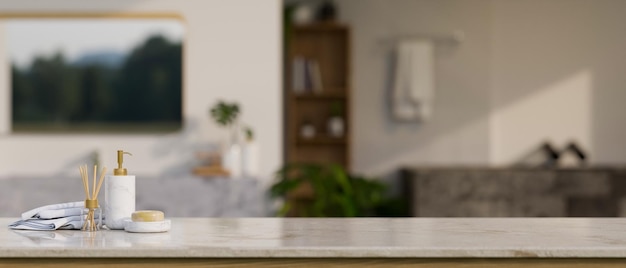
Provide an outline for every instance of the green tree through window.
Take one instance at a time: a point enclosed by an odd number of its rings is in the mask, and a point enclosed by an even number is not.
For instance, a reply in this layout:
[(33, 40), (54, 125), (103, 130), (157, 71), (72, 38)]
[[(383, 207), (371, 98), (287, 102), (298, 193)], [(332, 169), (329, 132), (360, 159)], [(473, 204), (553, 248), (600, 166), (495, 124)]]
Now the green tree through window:
[(69, 62), (60, 52), (48, 57), (38, 55), (29, 66), (20, 67), (12, 63), (11, 74), (13, 95), (12, 116), (14, 132), (62, 131), (67, 132), (85, 131), (89, 132), (152, 131), (167, 131), (179, 129), (182, 121), (182, 46), (180, 42), (173, 42), (160, 35), (152, 35), (133, 49), (117, 63), (88, 60)]

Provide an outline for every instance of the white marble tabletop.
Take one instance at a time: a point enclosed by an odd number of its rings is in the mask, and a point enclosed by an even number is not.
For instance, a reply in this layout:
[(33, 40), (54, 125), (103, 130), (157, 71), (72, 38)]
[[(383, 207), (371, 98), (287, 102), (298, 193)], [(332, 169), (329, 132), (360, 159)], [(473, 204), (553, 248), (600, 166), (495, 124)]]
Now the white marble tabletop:
[[(123, 231), (100, 231), (93, 233), (78, 231), (16, 231), (5, 228), (0, 229), (0, 257), (205, 257), (209, 258), (252, 257), (258, 258), (297, 257), (307, 258), (326, 257), (419, 257), (450, 258), (485, 257), (490, 258), (515, 257), (571, 257), (626, 258), (626, 219), (618, 218), (331, 218), (327, 219), (291, 218), (173, 218), (171, 231), (166, 233), (148, 234), (127, 233)], [(16, 219), (10, 218), (0, 218), (0, 224), (6, 226)]]

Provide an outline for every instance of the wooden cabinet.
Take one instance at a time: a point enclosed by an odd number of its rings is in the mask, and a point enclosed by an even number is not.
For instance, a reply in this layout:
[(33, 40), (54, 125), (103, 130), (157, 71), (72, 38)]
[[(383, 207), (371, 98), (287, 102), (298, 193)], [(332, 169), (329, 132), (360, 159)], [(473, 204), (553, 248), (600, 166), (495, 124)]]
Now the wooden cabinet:
[[(286, 37), (285, 84), (285, 154), (287, 163), (299, 162), (328, 164), (332, 163), (339, 164), (350, 169), (350, 138), (351, 134), (350, 97), (350, 37), (349, 30), (345, 25), (331, 24), (318, 24), (291, 27)], [(337, 115), (343, 120), (343, 134), (339, 135), (331, 130), (329, 123), (330, 118)], [(311, 136), (303, 135), (303, 129), (306, 125), (314, 128), (315, 134)]]

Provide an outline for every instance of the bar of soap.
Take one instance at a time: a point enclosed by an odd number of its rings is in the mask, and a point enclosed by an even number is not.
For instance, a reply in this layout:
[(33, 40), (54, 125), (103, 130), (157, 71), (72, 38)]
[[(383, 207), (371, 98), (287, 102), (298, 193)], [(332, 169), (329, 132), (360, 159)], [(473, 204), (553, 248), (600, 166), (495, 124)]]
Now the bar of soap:
[(124, 230), (128, 232), (135, 233), (155, 233), (166, 232), (170, 230), (171, 226), (171, 220), (167, 219), (162, 221), (150, 222), (136, 222), (126, 219), (125, 226)]
[(152, 210), (144, 210), (142, 211), (137, 211), (133, 212), (131, 216), (131, 220), (134, 222), (159, 222), (164, 221), (164, 214), (162, 211)]

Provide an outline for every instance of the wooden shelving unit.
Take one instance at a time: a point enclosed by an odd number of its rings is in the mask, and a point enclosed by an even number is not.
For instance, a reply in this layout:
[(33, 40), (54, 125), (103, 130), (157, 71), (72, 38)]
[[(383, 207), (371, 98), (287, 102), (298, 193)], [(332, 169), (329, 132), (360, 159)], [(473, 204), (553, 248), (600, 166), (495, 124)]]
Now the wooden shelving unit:
[(340, 99), (345, 99), (346, 97), (345, 90), (341, 89), (336, 89), (334, 90), (329, 90), (329, 92), (315, 93), (300, 93), (296, 94), (294, 93), (290, 93), (294, 96), (290, 96), (298, 100), (319, 100)]
[[(285, 154), (287, 163), (298, 162), (328, 164), (332, 163), (341, 165), (349, 170), (350, 166), (351, 123), (350, 108), (350, 35), (348, 27), (334, 23), (326, 23), (303, 26), (292, 26), (286, 43), (285, 80)], [(315, 61), (319, 67), (319, 75), (323, 86), (317, 90), (296, 90), (293, 83), (294, 75), (293, 63), (295, 58)], [(341, 106), (345, 127), (345, 134), (340, 137), (332, 137), (329, 133), (327, 125), (328, 120), (331, 116), (331, 106)], [(304, 122), (309, 122), (316, 128), (316, 135), (311, 138), (300, 137), (300, 128)]]
[(297, 145), (299, 146), (303, 146), (330, 145), (345, 145), (346, 143), (346, 139), (344, 138), (339, 138), (327, 136), (317, 135), (316, 137), (310, 138), (299, 138), (297, 141)]

